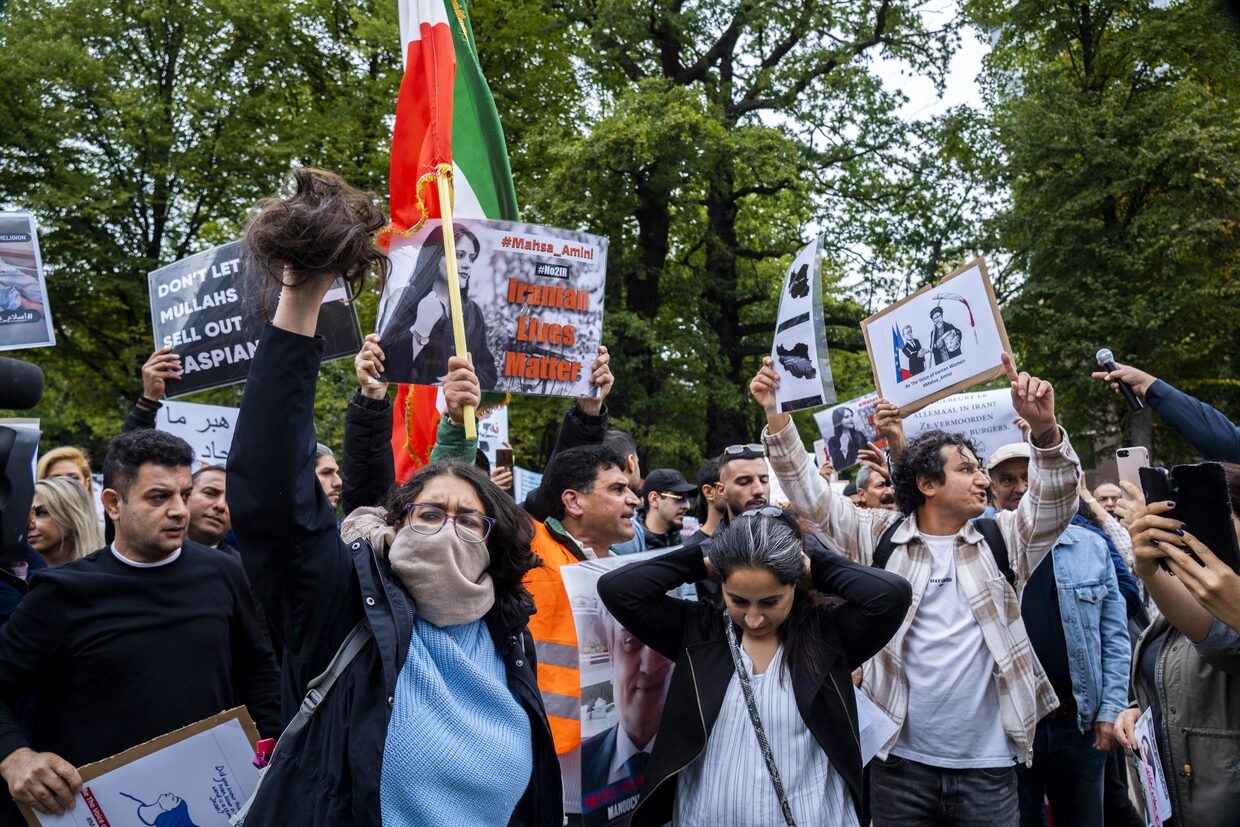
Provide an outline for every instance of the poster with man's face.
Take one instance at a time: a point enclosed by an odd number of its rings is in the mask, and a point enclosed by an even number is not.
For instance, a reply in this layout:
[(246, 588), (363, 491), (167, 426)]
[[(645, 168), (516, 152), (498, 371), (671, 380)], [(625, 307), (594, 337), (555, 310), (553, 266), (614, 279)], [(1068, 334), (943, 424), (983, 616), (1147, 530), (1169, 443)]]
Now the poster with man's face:
[(0, 212), (0, 350), (7, 350), (54, 345), (55, 341), (34, 216), (25, 212)]
[(632, 555), (612, 556), (560, 568), (574, 614), (580, 659), (582, 744), (580, 750), (580, 772), (574, 777), (564, 776), (566, 799), (578, 783), (584, 824), (591, 827), (618, 823), (636, 807), (649, 758), (655, 743), (674, 663), (649, 647), (617, 622), (597, 597), (597, 580), (604, 572), (667, 552), (667, 548)]

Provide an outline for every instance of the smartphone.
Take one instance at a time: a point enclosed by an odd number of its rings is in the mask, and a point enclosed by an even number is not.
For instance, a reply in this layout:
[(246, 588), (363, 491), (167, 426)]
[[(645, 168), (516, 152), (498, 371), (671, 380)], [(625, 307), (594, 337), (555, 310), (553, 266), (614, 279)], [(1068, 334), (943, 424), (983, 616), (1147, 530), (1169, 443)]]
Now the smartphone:
[(496, 448), (496, 467), (505, 467), (511, 471), (514, 464), (513, 450), (510, 448)]
[(1139, 489), (1142, 487), (1142, 479), (1138, 469), (1150, 466), (1148, 450), (1143, 446), (1119, 448), (1116, 452), (1116, 460), (1118, 468), (1118, 475), (1121, 482), (1127, 481)]
[[(1236, 572), (1240, 573), (1240, 548), (1233, 525), (1230, 498), (1225, 471), (1221, 463), (1205, 462), (1194, 465), (1175, 466), (1169, 473), (1164, 469), (1140, 468), (1140, 475), (1147, 502), (1174, 501), (1176, 507), (1165, 515), (1185, 523), (1185, 529)], [(1191, 550), (1185, 549), (1200, 565), (1201, 561)]]

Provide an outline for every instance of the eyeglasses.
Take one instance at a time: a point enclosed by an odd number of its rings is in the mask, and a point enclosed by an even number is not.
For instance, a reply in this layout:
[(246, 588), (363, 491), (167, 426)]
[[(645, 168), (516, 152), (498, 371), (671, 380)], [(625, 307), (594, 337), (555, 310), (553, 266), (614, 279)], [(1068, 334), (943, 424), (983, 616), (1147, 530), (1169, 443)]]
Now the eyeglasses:
[(655, 492), (658, 497), (665, 499), (669, 499), (678, 502), (682, 501), (686, 499), (685, 495), (672, 492)]
[(727, 446), (723, 451), (723, 454), (731, 456), (750, 454), (755, 454), (764, 455), (765, 451), (763, 445), (756, 443), (749, 443), (745, 444), (739, 444)]
[(495, 519), (477, 513), (466, 513), (450, 516), (440, 508), (434, 505), (414, 503), (406, 507), (406, 525), (415, 532), (425, 535), (434, 535), (440, 532), (447, 522), (452, 522), (456, 535), (465, 542), (479, 543), (484, 541), (496, 523)]

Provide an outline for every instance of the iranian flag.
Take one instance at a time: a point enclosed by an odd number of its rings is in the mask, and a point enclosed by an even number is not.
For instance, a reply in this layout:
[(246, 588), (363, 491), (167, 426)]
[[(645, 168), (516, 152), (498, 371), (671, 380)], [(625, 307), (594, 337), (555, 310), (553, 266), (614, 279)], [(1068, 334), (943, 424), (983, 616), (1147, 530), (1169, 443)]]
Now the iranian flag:
[[(503, 134), (495, 104), (478, 61), (466, 0), (398, 0), (401, 36), (405, 70), (398, 97), (390, 163), (390, 200), (391, 222), (384, 236), (413, 234), (427, 219), (441, 217), (436, 175), (450, 168), (454, 190), (453, 217), (516, 220), (517, 206)], [(392, 437), (397, 482), (404, 482), (419, 467), (429, 461), (439, 415), (436, 405), (437, 387), (399, 385), (394, 407)]]

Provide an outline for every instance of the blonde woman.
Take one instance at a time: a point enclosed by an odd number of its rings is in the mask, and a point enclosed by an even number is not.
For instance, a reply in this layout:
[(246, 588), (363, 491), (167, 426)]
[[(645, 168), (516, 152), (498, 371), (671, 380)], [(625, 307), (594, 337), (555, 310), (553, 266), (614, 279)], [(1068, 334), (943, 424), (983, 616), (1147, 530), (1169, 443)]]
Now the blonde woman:
[(52, 478), (65, 477), (77, 480), (84, 488), (92, 503), (94, 499), (93, 483), (88, 455), (81, 449), (71, 446), (61, 446), (46, 452), (39, 460), (36, 467), (36, 479), (40, 480)]
[(36, 482), (28, 526), (27, 541), (43, 558), (49, 566), (57, 566), (79, 558), (103, 546), (104, 540), (92, 503), (85, 489), (76, 479), (69, 477), (53, 477)]

